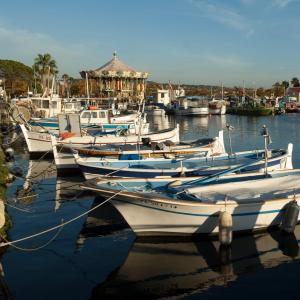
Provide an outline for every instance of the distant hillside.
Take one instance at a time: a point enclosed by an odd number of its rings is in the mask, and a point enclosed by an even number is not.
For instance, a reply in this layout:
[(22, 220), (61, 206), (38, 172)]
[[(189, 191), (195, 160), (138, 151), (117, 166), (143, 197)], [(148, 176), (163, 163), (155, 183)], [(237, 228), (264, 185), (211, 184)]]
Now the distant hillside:
[(33, 72), (32, 68), (24, 64), (17, 61), (11, 60), (0, 60), (0, 78), (5, 78), (5, 84), (7, 92), (11, 94), (23, 94), (27, 92), (28, 86), (32, 87), (31, 86), (33, 79)]

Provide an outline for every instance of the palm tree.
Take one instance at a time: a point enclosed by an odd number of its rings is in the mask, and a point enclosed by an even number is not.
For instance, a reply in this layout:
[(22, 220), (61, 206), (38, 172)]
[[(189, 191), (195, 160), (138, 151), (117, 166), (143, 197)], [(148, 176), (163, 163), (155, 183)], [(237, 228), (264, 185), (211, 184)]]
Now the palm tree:
[(56, 62), (51, 56), (49, 53), (45, 53), (47, 54), (38, 54), (34, 61), (34, 65), (33, 67), (35, 71), (39, 74), (43, 92), (45, 92), (47, 86), (47, 92), (49, 89), (50, 81), (53, 77), (55, 75), (58, 73), (58, 70)]
[(63, 74), (62, 77), (63, 83), (63, 87), (62, 94), (64, 98), (65, 95), (67, 90), (67, 96), (69, 99), (69, 75), (67, 74)]
[(299, 79), (297, 77), (293, 77), (291, 81), (291, 83), (293, 86), (294, 87), (299, 87), (300, 85)]
[(282, 80), (281, 86), (282, 86), (284, 90), (284, 94), (285, 96), (286, 91), (289, 86), (289, 82), (285, 80), (283, 82)]

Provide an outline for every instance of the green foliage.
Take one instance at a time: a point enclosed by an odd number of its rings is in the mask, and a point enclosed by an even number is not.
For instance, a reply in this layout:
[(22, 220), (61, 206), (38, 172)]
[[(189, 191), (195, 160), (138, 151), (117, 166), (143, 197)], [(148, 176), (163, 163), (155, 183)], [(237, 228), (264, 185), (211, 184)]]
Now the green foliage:
[(7, 80), (12, 79), (23, 80), (29, 82), (33, 80), (33, 70), (29, 67), (17, 61), (9, 60), (0, 60), (0, 77), (2, 77), (6, 79)]
[(5, 84), (7, 92), (11, 94), (15, 94), (16, 93), (21, 94), (27, 92), (28, 86), (31, 86), (31, 82), (33, 81), (33, 71), (30, 67), (23, 64), (17, 61), (9, 60), (0, 60), (0, 78), (5, 78)]
[(293, 86), (294, 87), (299, 87), (300, 85), (299, 79), (297, 77), (293, 77), (291, 81), (291, 83)]
[(58, 68), (56, 62), (49, 53), (45, 53), (47, 54), (38, 54), (34, 61), (33, 69), (36, 77), (38, 78), (41, 85), (43, 92), (44, 90), (45, 92), (47, 85), (49, 90), (50, 82), (51, 80), (54, 75), (58, 74)]
[(285, 80), (284, 81), (283, 80), (281, 84), (286, 90), (289, 86), (289, 82)]
[(58, 70), (56, 62), (51, 56), (49, 53), (45, 53), (47, 54), (38, 54), (34, 61), (33, 70), (40, 75), (45, 75), (49, 72), (51, 74), (57, 74), (58, 72)]

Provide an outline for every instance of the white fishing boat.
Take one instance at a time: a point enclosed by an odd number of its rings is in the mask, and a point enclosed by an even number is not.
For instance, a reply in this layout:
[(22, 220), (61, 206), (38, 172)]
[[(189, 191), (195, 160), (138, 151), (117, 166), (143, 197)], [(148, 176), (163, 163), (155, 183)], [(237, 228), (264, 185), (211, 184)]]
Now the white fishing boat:
[(224, 100), (220, 100), (214, 99), (208, 103), (209, 113), (213, 115), (225, 115), (226, 113), (226, 102)]
[[(134, 113), (125, 115), (114, 115), (113, 110), (99, 109), (91, 109), (87, 110), (82, 110), (79, 115), (80, 119), (80, 125), (82, 129), (91, 130), (99, 130), (103, 132), (111, 132), (117, 130), (125, 130), (132, 134), (138, 134), (139, 130), (143, 134), (147, 134), (149, 131), (149, 123), (146, 122), (145, 116), (141, 117), (138, 113)], [(43, 131), (47, 130), (53, 132), (59, 131), (59, 125), (58, 118), (31, 118), (29, 123), (32, 127), (33, 131)]]
[[(206, 185), (204, 180), (185, 188), (172, 188), (166, 192), (160, 191), (155, 192), (143, 190), (128, 190), (117, 185), (109, 187), (91, 183), (84, 185), (87, 189), (92, 190), (104, 197), (109, 198), (111, 202), (119, 211), (135, 233), (139, 235), (181, 235), (204, 234), (210, 235), (219, 233), (219, 218), (221, 213), (226, 211), (232, 218), (232, 232), (261, 230), (271, 226), (280, 225), (283, 221), (284, 212), (289, 204), (300, 204), (300, 170), (291, 170), (267, 174), (266, 178), (218, 184), (210, 184)], [(296, 220), (300, 220), (299, 214)]]
[(42, 97), (34, 96), (30, 98), (30, 102), (32, 107), (33, 107), (35, 117), (51, 118), (57, 116), (57, 114), (61, 113), (62, 109), (62, 98), (58, 97), (60, 96), (56, 94), (51, 94), (50, 96), (46, 97)]
[(164, 116), (165, 114), (165, 110), (162, 108), (156, 105), (146, 105), (144, 111), (147, 115), (156, 116)]
[[(120, 159), (112, 158), (91, 157), (81, 156), (76, 153), (74, 155), (76, 162), (87, 180), (103, 176), (123, 177), (146, 178), (169, 177), (176, 177), (184, 176), (188, 177), (199, 176), (212, 176), (222, 171), (226, 172), (240, 165), (244, 165), (243, 172), (258, 171), (264, 171), (265, 167), (265, 150), (244, 151), (236, 153), (233, 157), (225, 153), (215, 156), (180, 156), (168, 159), (164, 158), (144, 158), (134, 157), (132, 160), (131, 157), (120, 157)], [(268, 152), (268, 171), (286, 168), (292, 169), (291, 159), (293, 147), (290, 143), (287, 149), (276, 149)]]
[(209, 112), (208, 109), (208, 104), (207, 99), (206, 99), (199, 97), (184, 97), (182, 98), (178, 98), (173, 106), (173, 111), (175, 115), (186, 116), (207, 116)]
[[(75, 149), (80, 153), (88, 156), (105, 157), (105, 159), (111, 158), (116, 156), (123, 159), (127, 158), (140, 157), (140, 156), (148, 158), (154, 157), (175, 158), (175, 156), (189, 155), (204, 156), (207, 158), (220, 156), (225, 154), (225, 149), (223, 135), (223, 131), (220, 131), (217, 137), (209, 139), (202, 139), (192, 142), (183, 142), (175, 144), (171, 143), (161, 143), (163, 149), (158, 150), (154, 148), (152, 149), (148, 147), (143, 148), (143, 144), (139, 147), (140, 149), (126, 151), (121, 149), (126, 147), (129, 145), (123, 145), (119, 146), (118, 150), (106, 148), (98, 149), (94, 147), (90, 148), (81, 148)], [(56, 168), (59, 170), (74, 169), (78, 169), (79, 167), (74, 158), (72, 151), (68, 145), (59, 146), (56, 139), (53, 135), (51, 139)]]
[[(146, 134), (126, 135), (109, 135), (95, 136), (87, 135), (75, 136), (71, 133), (64, 139), (58, 139), (58, 145), (71, 145), (75, 147), (88, 147), (93, 145), (96, 146), (103, 146), (111, 144), (137, 144), (142, 143), (144, 139), (154, 142), (160, 142), (164, 141), (169, 140), (175, 143), (179, 143), (179, 124), (176, 128), (164, 130), (156, 132)], [(21, 129), (23, 134), (30, 154), (41, 154), (47, 152), (52, 153), (51, 137), (50, 133), (46, 132), (36, 132), (28, 130), (24, 124), (20, 124)]]

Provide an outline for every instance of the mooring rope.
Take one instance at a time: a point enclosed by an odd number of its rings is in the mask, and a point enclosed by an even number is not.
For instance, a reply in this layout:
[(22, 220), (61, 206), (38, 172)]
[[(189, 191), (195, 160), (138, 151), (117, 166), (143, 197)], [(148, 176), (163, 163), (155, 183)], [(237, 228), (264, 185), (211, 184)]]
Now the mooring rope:
[[(10, 244), (10, 245), (18, 250), (25, 251), (36, 251), (46, 247), (47, 246), (55, 240), (58, 236), (62, 230), (63, 226), (61, 227), (60, 227), (53, 237), (44, 244), (40, 246), (32, 248), (26, 248), (17, 246), (13, 244)], [(9, 242), (5, 237), (0, 234), (0, 236), (5, 242), (9, 243)], [(0, 246), (1, 248), (1, 244)]]
[(95, 210), (103, 205), (112, 199), (119, 194), (123, 192), (123, 190), (121, 190), (119, 191), (101, 203), (92, 208), (85, 212), (65, 222), (63, 222), (59, 225), (49, 228), (45, 230), (29, 236), (25, 237), (12, 241), (7, 241), (4, 243), (0, 243), (0, 247), (4, 247), (10, 245), (12, 245), (19, 242), (31, 239), (33, 238), (47, 233), (62, 227), (73, 222), (87, 214)]

